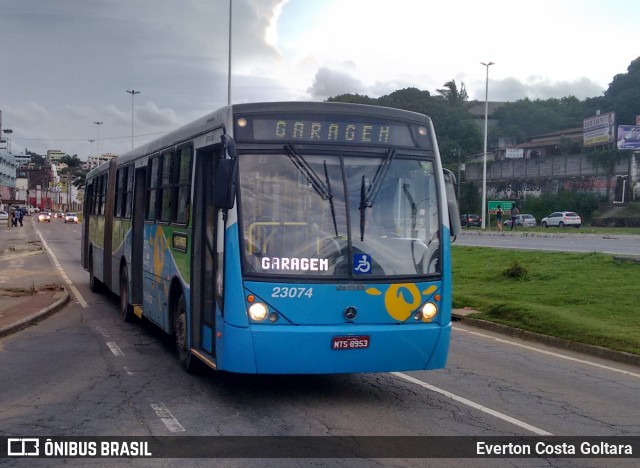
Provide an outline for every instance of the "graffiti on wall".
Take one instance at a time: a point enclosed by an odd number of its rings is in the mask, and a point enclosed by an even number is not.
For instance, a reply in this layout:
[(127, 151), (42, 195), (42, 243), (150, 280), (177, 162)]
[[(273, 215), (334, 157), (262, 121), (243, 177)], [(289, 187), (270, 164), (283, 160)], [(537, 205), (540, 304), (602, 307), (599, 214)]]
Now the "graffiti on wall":
[(544, 194), (555, 194), (562, 190), (577, 192), (584, 192), (593, 193), (602, 196), (607, 197), (612, 200), (619, 198), (617, 194), (622, 191), (626, 177), (618, 176), (587, 176), (583, 177), (557, 178), (549, 178), (540, 180), (528, 179), (517, 179), (487, 183), (487, 195), (490, 199), (499, 200), (503, 199), (507, 200), (524, 199), (531, 197), (538, 197)]

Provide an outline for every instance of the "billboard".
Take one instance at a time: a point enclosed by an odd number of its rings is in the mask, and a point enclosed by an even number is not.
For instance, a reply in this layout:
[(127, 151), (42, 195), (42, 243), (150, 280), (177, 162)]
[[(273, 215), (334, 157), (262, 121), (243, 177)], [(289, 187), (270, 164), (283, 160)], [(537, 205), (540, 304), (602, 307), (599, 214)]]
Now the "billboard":
[(618, 134), (617, 149), (625, 149), (640, 150), (640, 126), (618, 125)]
[(506, 158), (511, 159), (516, 159), (520, 158), (520, 159), (524, 158), (524, 149), (520, 148), (506, 148), (506, 152), (505, 154)]
[(615, 139), (615, 112), (610, 112), (583, 119), (583, 147), (590, 147), (614, 143)]

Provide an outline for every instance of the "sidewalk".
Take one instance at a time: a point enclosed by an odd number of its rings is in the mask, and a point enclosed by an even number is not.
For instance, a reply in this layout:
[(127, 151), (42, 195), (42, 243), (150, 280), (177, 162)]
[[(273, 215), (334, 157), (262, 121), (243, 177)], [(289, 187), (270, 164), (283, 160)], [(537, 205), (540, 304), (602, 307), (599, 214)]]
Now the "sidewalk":
[(26, 215), (23, 227), (10, 227), (5, 219), (0, 221), (0, 337), (14, 333), (61, 309), (69, 300), (69, 295), (58, 272), (55, 268), (50, 257), (43, 248), (34, 226), (38, 218)]

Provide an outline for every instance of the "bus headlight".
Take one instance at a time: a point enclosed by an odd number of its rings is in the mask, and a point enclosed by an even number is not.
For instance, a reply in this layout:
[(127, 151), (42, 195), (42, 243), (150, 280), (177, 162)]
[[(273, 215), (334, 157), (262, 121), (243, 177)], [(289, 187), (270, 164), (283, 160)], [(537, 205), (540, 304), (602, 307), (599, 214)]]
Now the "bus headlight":
[(428, 302), (416, 313), (415, 313), (414, 317), (416, 321), (421, 320), (425, 322), (429, 322), (436, 316), (437, 312), (437, 307), (433, 302)]
[(250, 318), (255, 321), (262, 321), (266, 319), (269, 313), (268, 309), (266, 305), (258, 302), (251, 305), (248, 310)]

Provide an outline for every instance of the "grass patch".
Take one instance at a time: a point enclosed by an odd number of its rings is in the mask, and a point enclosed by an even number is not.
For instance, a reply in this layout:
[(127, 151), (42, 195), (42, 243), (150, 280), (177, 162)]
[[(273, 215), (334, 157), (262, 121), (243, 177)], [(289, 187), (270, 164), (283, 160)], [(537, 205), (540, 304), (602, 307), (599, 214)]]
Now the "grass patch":
[(480, 312), (475, 317), (535, 332), (640, 355), (640, 264), (631, 262), (618, 262), (610, 255), (595, 253), (559, 253), (456, 246), (452, 247), (453, 269), (453, 300), (455, 308), (470, 307)]

